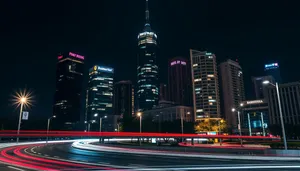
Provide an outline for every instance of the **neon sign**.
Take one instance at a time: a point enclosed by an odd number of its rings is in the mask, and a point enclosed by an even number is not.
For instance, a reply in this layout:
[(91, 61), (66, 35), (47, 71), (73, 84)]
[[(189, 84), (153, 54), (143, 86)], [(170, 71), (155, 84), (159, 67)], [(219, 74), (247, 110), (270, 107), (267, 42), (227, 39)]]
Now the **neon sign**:
[[(113, 68), (109, 68), (100, 66), (99, 65), (97, 69), (101, 71), (110, 72), (112, 73), (113, 72)], [(95, 65), (94, 69), (96, 67)]]
[(263, 103), (263, 100), (255, 100), (251, 101), (246, 101), (246, 104), (256, 104)]
[(278, 63), (273, 63), (269, 64), (266, 64), (265, 67), (266, 68), (278, 67)]
[(172, 63), (171, 61), (171, 66), (178, 64), (186, 65), (186, 62), (182, 61), (173, 61)]
[(63, 58), (62, 54), (61, 56), (58, 56), (58, 60), (62, 59)]
[(70, 52), (69, 51), (69, 56), (70, 56), (80, 59), (84, 60), (84, 56)]

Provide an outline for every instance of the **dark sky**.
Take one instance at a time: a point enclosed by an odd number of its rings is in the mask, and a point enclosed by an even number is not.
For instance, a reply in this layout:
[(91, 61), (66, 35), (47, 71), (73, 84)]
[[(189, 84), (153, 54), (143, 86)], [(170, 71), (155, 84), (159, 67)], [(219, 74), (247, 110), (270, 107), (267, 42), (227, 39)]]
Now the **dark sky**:
[[(35, 105), (30, 109), (31, 117), (44, 118), (51, 115), (53, 96), (55, 89), (55, 72), (57, 53), (63, 51), (74, 51), (86, 56), (86, 70), (94, 64), (100, 64), (115, 67), (115, 80), (127, 79), (136, 80), (136, 58), (137, 34), (143, 29), (144, 21), (144, 0), (112, 0), (52, 1), (10, 0), (0, 4), (0, 17), (1, 25), (0, 29), (1, 53), (0, 71), (1, 75), (0, 104), (0, 116), (5, 116), (16, 119), (18, 112), (10, 103), (11, 94), (17, 89), (26, 87), (34, 91), (35, 99)], [(233, 0), (229, 1), (218, 0), (149, 0), (151, 27), (157, 32), (159, 40), (159, 49), (158, 58), (160, 69), (160, 76), (163, 81), (166, 77), (167, 59), (177, 56), (183, 56), (188, 57), (190, 48), (201, 50), (207, 50), (216, 54), (218, 61), (221, 62), (228, 58), (238, 59), (244, 70), (247, 94), (251, 98), (251, 75), (262, 75), (264, 63), (273, 60), (278, 60), (284, 82), (299, 81), (300, 75), (297, 71), (300, 60), (299, 54), (300, 22), (299, 2), (295, 1), (270, 0), (250, 1)]]

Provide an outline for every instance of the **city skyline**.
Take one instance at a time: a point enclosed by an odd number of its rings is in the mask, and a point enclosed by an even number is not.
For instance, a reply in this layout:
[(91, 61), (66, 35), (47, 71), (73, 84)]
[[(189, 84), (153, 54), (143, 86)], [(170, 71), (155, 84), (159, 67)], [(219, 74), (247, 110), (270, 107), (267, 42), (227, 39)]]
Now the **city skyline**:
[[(85, 36), (73, 34), (79, 32), (78, 28), (83, 28), (79, 24), (77, 28), (73, 28), (72, 33), (65, 36), (60, 32), (54, 29), (54, 32), (50, 31), (50, 35), (58, 32), (57, 36), (61, 36), (62, 40), (59, 44), (54, 46), (58, 41), (58, 37), (50, 38), (46, 38), (50, 41), (44, 41), (37, 46), (34, 40), (40, 40), (36, 37), (43, 33), (46, 35), (47, 31), (35, 33), (32, 33), (25, 29), (18, 34), (29, 33), (33, 35), (32, 40), (26, 39), (26, 35), (21, 36), (22, 40), (28, 40), (30, 44), (35, 44), (37, 48), (26, 45), (22, 47), (17, 44), (23, 44), (19, 41), (16, 41), (18, 51), (11, 53), (9, 46), (4, 52), (9, 58), (6, 66), (1, 67), (4, 72), (8, 68), (25, 68), (24, 73), (13, 71), (4, 76), (4, 80), (7, 80), (10, 84), (4, 85), (2, 102), (1, 107), (6, 115), (10, 115), (14, 113), (13, 109), (9, 104), (9, 95), (16, 89), (26, 87), (34, 90), (36, 97), (37, 105), (30, 111), (36, 116), (48, 116), (52, 114), (48, 111), (52, 107), (49, 104), (53, 99), (54, 82), (55, 78), (55, 57), (58, 51), (68, 51), (60, 49), (73, 49), (86, 57), (87, 63), (86, 67), (90, 67), (95, 64), (99, 63), (115, 67), (117, 72), (125, 74), (118, 77), (116, 80), (126, 79), (135, 80), (135, 74), (136, 70), (134, 65), (127, 64), (123, 66), (126, 58), (122, 59), (117, 57), (118, 56), (109, 50), (102, 51), (99, 55), (99, 47), (87, 48), (86, 45), (81, 45), (86, 41), (79, 41)], [(249, 61), (259, 61), (259, 58), (266, 57), (265, 61), (261, 61), (260, 67), (254, 68), (254, 72), (249, 71), (245, 77), (245, 82), (251, 82), (250, 76), (263, 75), (263, 69), (264, 63), (268, 63), (269, 60), (279, 60), (285, 81), (297, 81), (299, 78), (287, 75), (288, 71), (284, 71), (289, 66), (296, 66), (294, 62), (284, 59), (285, 55), (292, 57), (297, 55), (291, 55), (292, 51), (288, 49), (274, 53), (269, 46), (257, 57), (252, 54), (247, 54), (241, 50), (246, 47), (234, 50), (219, 42), (220, 45), (212, 45), (211, 41), (204, 42), (197, 42), (197, 37), (202, 36), (201, 30), (196, 32), (192, 27), (191, 23), (187, 24), (185, 32), (181, 32), (182, 35), (178, 35), (181, 41), (183, 36), (188, 37), (189, 41), (182, 41), (188, 45), (177, 43), (172, 43), (171, 39), (166, 39), (184, 27), (179, 25), (169, 34), (167, 30), (174, 27), (164, 25), (161, 21), (166, 21), (167, 15), (163, 15), (162, 19), (158, 19), (162, 11), (162, 6), (166, 5), (165, 2), (159, 2), (154, 0), (149, 4), (158, 8), (158, 9), (152, 13), (154, 20), (153, 24), (158, 32), (158, 37), (162, 36), (159, 41), (161, 45), (160, 52), (159, 64), (162, 70), (166, 70), (167, 62), (165, 62), (173, 56), (183, 56), (188, 57), (188, 48), (204, 48), (216, 54), (218, 62), (222, 61), (228, 56), (239, 59), (242, 66), (245, 70), (251, 70), (253, 67)], [(144, 21), (142, 16), (133, 18), (134, 22), (126, 24), (132, 29), (129, 34), (121, 33), (127, 35), (125, 39), (131, 42), (129, 47), (135, 48), (136, 35), (139, 31)], [(135, 1), (129, 3), (136, 4), (133, 14), (143, 13), (144, 7), (144, 2), (137, 3)], [(222, 39), (229, 32), (225, 30), (223, 34), (217, 38), (218, 35), (216, 31), (212, 31), (208, 34), (214, 39)], [(129, 59), (135, 62), (136, 56), (133, 50), (125, 56), (134, 56)], [(181, 3), (173, 2), (174, 8), (179, 8)], [(11, 60), (17, 60), (23, 65), (17, 64), (11, 64)], [(39, 48), (42, 45), (49, 45), (49, 49)], [(41, 76), (35, 70), (43, 71), (45, 75)], [(52, 29), (56, 26), (55, 22), (50, 21)], [(252, 49), (253, 53), (261, 51), (260, 49)], [(294, 29), (300, 26), (286, 25)], [(187, 30), (195, 34), (195, 36), (189, 35)], [(42, 78), (39, 82), (33, 81), (37, 78)], [(161, 78), (166, 78), (166, 74), (161, 74)], [(107, 45), (102, 45), (102, 49), (106, 49)], [(131, 72), (124, 72), (128, 67)], [(263, 37), (262, 40), (267, 41), (267, 37)], [(12, 44), (11, 40), (8, 40), (8, 45)], [(14, 26), (11, 22), (7, 27)], [(14, 29), (7, 32), (12, 34)], [(114, 32), (110, 32), (109, 36), (112, 36)], [(248, 93), (252, 85), (248, 86)], [(28, 28), (32, 27), (29, 21)], [(76, 42), (69, 45), (67, 42)], [(72, 23), (66, 23), (66, 27)], [(28, 15), (32, 14), (22, 11)], [(42, 15), (49, 15), (43, 12)], [(180, 17), (183, 14), (177, 13)], [(184, 18), (189, 18), (188, 14)], [(170, 48), (166, 44), (171, 44)], [(219, 3), (214, 5), (221, 6)], [(8, 37), (4, 36), (5, 41)], [(78, 41), (69, 41), (71, 40), (80, 40)], [(248, 40), (249, 43), (254, 40)], [(229, 50), (223, 50), (227, 47)], [(255, 59), (246, 59), (252, 57)], [(202, 16), (200, 13), (197, 17)], [(117, 14), (114, 16), (122, 16)], [(257, 35), (253, 31), (252, 34)], [(175, 48), (179, 50), (174, 51)]]

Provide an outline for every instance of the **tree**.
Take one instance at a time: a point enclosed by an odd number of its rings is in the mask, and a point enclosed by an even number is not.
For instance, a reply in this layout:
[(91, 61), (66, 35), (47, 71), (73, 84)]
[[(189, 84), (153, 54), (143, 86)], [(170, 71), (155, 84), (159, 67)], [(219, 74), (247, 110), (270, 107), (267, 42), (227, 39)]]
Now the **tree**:
[[(204, 119), (206, 120), (202, 120), (197, 123), (196, 123), (194, 128), (196, 132), (208, 132), (212, 131), (213, 132), (219, 132), (220, 129), (222, 133), (223, 132), (226, 132), (227, 128), (227, 125), (225, 121), (224, 120), (208, 119)], [(220, 121), (220, 125), (219, 123)]]

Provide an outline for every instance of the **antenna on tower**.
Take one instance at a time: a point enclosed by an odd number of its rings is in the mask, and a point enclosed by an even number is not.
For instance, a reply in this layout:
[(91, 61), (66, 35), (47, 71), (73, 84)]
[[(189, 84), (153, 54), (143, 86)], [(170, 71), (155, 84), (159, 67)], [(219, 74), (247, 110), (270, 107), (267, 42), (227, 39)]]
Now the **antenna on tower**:
[(146, 10), (145, 11), (146, 23), (149, 23), (149, 11), (148, 4), (148, 0), (146, 0)]

